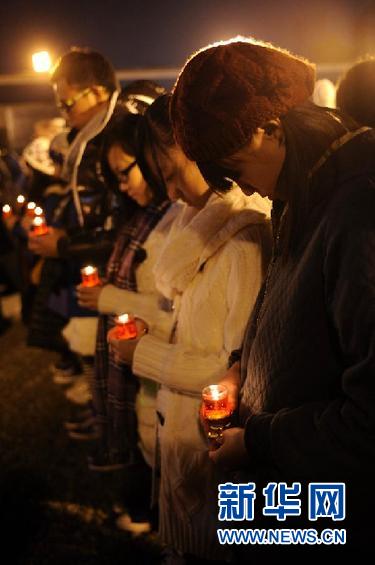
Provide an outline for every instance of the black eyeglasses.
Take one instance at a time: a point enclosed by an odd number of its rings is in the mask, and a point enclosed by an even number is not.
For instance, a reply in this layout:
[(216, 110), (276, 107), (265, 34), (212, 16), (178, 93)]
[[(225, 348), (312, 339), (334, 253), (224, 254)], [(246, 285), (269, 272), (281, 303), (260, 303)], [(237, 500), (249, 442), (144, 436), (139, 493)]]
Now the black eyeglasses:
[(60, 100), (56, 102), (57, 107), (60, 111), (64, 111), (67, 113), (69, 113), (78, 101), (85, 96), (91, 92), (91, 87), (88, 87), (74, 96), (66, 100)]
[(137, 161), (135, 159), (134, 161), (130, 163), (127, 167), (119, 171), (118, 171), (117, 175), (116, 175), (119, 182), (124, 181), (126, 181), (131, 170), (137, 165)]

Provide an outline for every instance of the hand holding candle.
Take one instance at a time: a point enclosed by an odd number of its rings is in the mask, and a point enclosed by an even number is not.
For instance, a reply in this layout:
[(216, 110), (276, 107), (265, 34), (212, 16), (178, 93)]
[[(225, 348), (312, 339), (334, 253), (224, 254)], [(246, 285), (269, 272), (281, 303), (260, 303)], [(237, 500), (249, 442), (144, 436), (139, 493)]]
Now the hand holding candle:
[(231, 414), (232, 412), (228, 397), (228, 391), (227, 387), (221, 384), (215, 384), (205, 387), (202, 392), (203, 406), (203, 415), (207, 425), (207, 436), (214, 446), (220, 445), (223, 430), (231, 426)]
[(102, 283), (94, 286), (88, 286), (81, 284), (76, 287), (78, 305), (83, 308), (92, 310), (97, 311), (99, 307), (99, 301), (100, 295), (103, 289)]
[[(107, 339), (110, 349), (114, 355), (115, 359), (126, 364), (131, 365), (132, 363), (135, 350), (139, 342), (148, 331), (148, 326), (141, 318), (134, 318), (131, 320), (130, 333), (129, 330), (129, 318), (126, 319), (124, 314), (116, 318), (116, 326), (109, 331), (107, 335)], [(124, 329), (124, 325), (126, 333), (132, 335), (136, 332), (136, 337), (128, 337), (120, 334)], [(135, 330), (131, 327), (134, 323), (135, 327)], [(120, 325), (122, 329), (118, 329)]]
[[(37, 255), (45, 257), (58, 257), (58, 243), (60, 239), (66, 235), (65, 231), (59, 228), (49, 227), (46, 226), (47, 230), (42, 238), (36, 233), (35, 233), (34, 229), (30, 229), (28, 236), (28, 246), (31, 251)], [(33, 222), (39, 223), (40, 220), (36, 217)]]

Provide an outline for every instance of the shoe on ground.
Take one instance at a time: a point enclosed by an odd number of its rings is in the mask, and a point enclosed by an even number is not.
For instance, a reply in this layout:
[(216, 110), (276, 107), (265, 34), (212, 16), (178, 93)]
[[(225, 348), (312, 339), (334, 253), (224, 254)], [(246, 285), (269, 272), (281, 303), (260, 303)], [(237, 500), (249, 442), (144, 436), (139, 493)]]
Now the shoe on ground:
[(107, 454), (96, 454), (88, 457), (88, 468), (93, 471), (100, 472), (111, 472), (121, 470), (127, 467), (127, 464), (123, 462), (114, 460)]
[(100, 438), (100, 433), (98, 427), (95, 425), (96, 421), (94, 417), (93, 417), (82, 423), (81, 427), (68, 431), (68, 435), (71, 439), (79, 441), (88, 441), (95, 440)]
[(136, 521), (127, 513), (122, 513), (116, 520), (116, 525), (118, 529), (129, 532), (135, 537), (144, 534), (151, 532), (152, 528), (151, 524), (148, 520), (140, 521)]
[(67, 399), (75, 404), (80, 405), (85, 405), (90, 401), (92, 397), (88, 381), (86, 377), (83, 375), (77, 378), (76, 382), (65, 391), (65, 395)]

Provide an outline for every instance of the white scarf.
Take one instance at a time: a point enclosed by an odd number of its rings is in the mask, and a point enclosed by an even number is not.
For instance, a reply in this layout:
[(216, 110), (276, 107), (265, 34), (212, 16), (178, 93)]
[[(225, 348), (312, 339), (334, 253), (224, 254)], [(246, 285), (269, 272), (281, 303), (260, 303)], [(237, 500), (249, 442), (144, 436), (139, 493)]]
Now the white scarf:
[(262, 224), (270, 213), (270, 202), (256, 194), (246, 197), (238, 187), (234, 188), (223, 195), (212, 194), (203, 209), (199, 210), (195, 208), (185, 205), (175, 220), (169, 233), (154, 270), (157, 287), (161, 293), (169, 299), (173, 299), (184, 291), (206, 261), (235, 234), (249, 224)]
[(84, 224), (84, 220), (81, 203), (78, 193), (78, 186), (77, 182), (79, 166), (86, 147), (88, 142), (102, 132), (112, 115), (119, 95), (119, 91), (114, 91), (109, 101), (109, 104), (95, 114), (92, 118), (78, 133), (73, 141), (70, 145), (64, 163), (61, 177), (69, 183), (69, 188), (72, 188), (74, 202), (79, 222), (82, 228)]

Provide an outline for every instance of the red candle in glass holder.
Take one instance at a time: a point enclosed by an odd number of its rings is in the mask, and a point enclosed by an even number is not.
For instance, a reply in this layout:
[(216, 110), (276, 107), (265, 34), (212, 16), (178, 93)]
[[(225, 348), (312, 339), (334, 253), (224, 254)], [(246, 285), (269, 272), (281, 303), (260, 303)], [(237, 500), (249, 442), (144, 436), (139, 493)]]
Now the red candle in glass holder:
[(32, 234), (38, 236), (44, 235), (48, 233), (48, 229), (45, 218), (44, 216), (35, 216), (32, 222)]
[[(34, 217), (36, 214), (35, 215), (36, 203), (34, 202), (28, 202), (26, 209), (26, 215), (30, 217)], [(41, 208), (40, 210), (42, 210)]]
[(137, 337), (137, 329), (134, 316), (131, 314), (126, 313), (119, 315), (116, 319), (116, 330), (117, 328), (116, 334), (118, 339), (123, 339), (127, 340), (129, 339), (133, 339)]
[(3, 219), (7, 218), (11, 217), (13, 214), (12, 208), (9, 204), (5, 204), (2, 208)]
[(81, 268), (82, 285), (86, 287), (92, 287), (97, 286), (100, 284), (100, 280), (98, 274), (98, 269), (95, 267), (90, 265), (85, 267)]
[(223, 430), (230, 427), (231, 410), (229, 405), (228, 394), (228, 389), (223, 385), (218, 385), (214, 384), (204, 388), (202, 392), (202, 397), (204, 405), (204, 416), (208, 425), (208, 439), (213, 441), (213, 443), (219, 443)]

